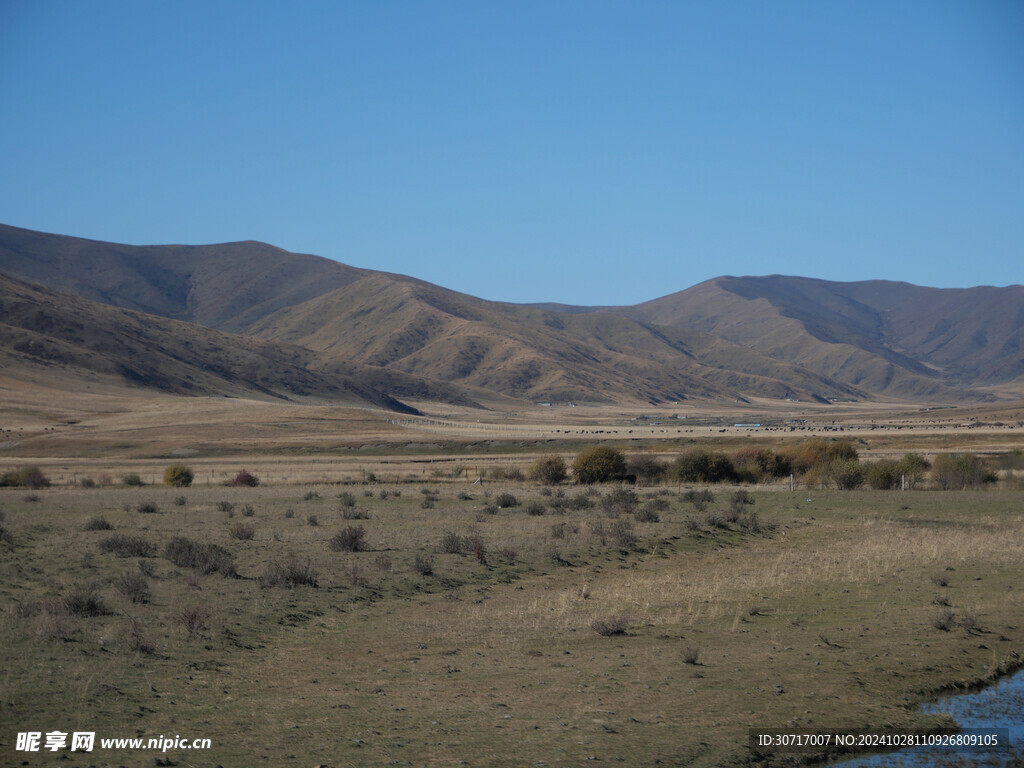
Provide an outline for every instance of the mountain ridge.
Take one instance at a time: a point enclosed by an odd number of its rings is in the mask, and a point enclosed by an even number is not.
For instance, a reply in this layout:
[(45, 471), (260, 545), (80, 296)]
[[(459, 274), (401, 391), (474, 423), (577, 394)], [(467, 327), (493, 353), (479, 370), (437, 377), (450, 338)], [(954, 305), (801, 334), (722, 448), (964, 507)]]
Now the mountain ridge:
[(295, 254), (255, 241), (199, 246), (125, 246), (0, 226), (0, 271), (85, 298), (311, 352), (318, 366), (357, 366), (369, 376), (406, 375), (430, 387), (455, 386), (447, 398), (488, 391), (522, 399), (666, 402), (675, 400), (762, 397), (824, 401), (881, 398), (934, 402), (984, 401), (993, 397), (983, 388), (1024, 377), (1024, 287), (936, 289), (888, 281), (835, 282), (787, 276), (721, 277), (634, 306), (607, 307), (489, 302), (411, 277), (349, 266), (318, 256)]

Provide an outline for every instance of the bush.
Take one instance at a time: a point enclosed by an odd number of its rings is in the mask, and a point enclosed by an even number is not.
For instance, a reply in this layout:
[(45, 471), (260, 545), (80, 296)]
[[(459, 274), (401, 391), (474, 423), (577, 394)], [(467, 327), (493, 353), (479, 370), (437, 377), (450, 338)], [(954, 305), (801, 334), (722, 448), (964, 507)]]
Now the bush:
[(542, 516), (546, 514), (546, 507), (541, 503), (537, 501), (533, 501), (526, 505), (525, 512), (531, 516)]
[(600, 502), (602, 507), (608, 515), (613, 516), (632, 513), (634, 507), (638, 500), (636, 493), (630, 489), (618, 488), (601, 498)]
[(156, 552), (156, 546), (140, 536), (134, 536), (122, 534), (115, 534), (98, 542), (98, 547), (101, 553), (112, 553), (119, 557), (152, 557)]
[(630, 622), (629, 617), (622, 615), (596, 618), (590, 624), (591, 628), (599, 635), (607, 637), (625, 634)]
[(121, 484), (127, 487), (142, 487), (144, 483), (141, 477), (138, 473), (127, 473), (121, 477)]
[(628, 551), (637, 547), (637, 538), (633, 533), (632, 524), (630, 520), (624, 518), (613, 521), (609, 529), (609, 533), (614, 543), (619, 549)]
[(791, 464), (793, 472), (803, 475), (813, 469), (824, 467), (836, 460), (856, 461), (859, 457), (857, 451), (849, 441), (829, 441), (822, 438), (811, 438), (801, 442), (784, 454)]
[(78, 584), (71, 588), (69, 592), (61, 598), (60, 607), (63, 612), (72, 615), (84, 617), (95, 617), (105, 615), (110, 613), (102, 599), (97, 588), (94, 584)]
[(660, 517), (654, 504), (648, 502), (634, 512), (634, 518), (637, 522), (644, 523), (655, 523), (660, 521)]
[(19, 469), (5, 473), (0, 477), (0, 487), (24, 487), (34, 489), (38, 489), (50, 486), (50, 481), (37, 466), (27, 466)]
[(366, 545), (365, 539), (366, 535), (365, 529), (361, 526), (349, 526), (340, 531), (330, 540), (329, 545), (332, 550), (336, 552), (346, 551), (351, 552), (361, 551), (365, 549)]
[(650, 454), (633, 454), (626, 459), (626, 474), (644, 482), (654, 482), (663, 478), (666, 472), (666, 466)]
[(732, 455), (731, 459), (738, 474), (741, 478), (750, 482), (757, 482), (767, 478), (778, 478), (788, 476), (792, 470), (791, 462), (785, 455), (779, 454), (767, 448), (747, 448), (736, 452)]
[(722, 483), (737, 481), (739, 477), (732, 462), (724, 453), (710, 453), (699, 449), (686, 452), (679, 456), (673, 465), (672, 470), (675, 477), (682, 482)]
[(236, 523), (230, 527), (228, 532), (231, 537), (238, 540), (252, 540), (255, 536), (255, 530), (254, 525), (242, 523)]
[(338, 495), (339, 503), (344, 507), (354, 507), (356, 504), (356, 499), (354, 495), (350, 492), (343, 492)]
[(175, 506), (185, 506), (187, 502), (186, 496), (182, 495), (176, 496), (173, 502)]
[(508, 492), (504, 492), (495, 497), (494, 504), (500, 508), (511, 508), (519, 506), (519, 502), (516, 496)]
[(564, 461), (560, 456), (554, 455), (549, 455), (540, 459), (531, 467), (529, 475), (531, 480), (548, 485), (554, 485), (559, 483), (566, 479), (567, 475), (567, 469)]
[(938, 486), (943, 490), (959, 490), (979, 487), (987, 483), (993, 482), (997, 479), (994, 473), (987, 471), (980, 457), (973, 454), (954, 453), (937, 455), (932, 468), (932, 476)]
[(927, 470), (932, 466), (924, 457), (919, 454), (913, 453), (907, 453), (900, 461), (900, 472), (906, 479), (906, 487), (909, 489), (914, 489), (921, 483)]
[(180, 536), (174, 538), (165, 545), (164, 557), (180, 568), (189, 568), (203, 575), (219, 572), (225, 577), (237, 577), (232, 555), (225, 549), (217, 545), (200, 543)]
[(433, 574), (433, 560), (428, 556), (421, 554), (416, 554), (414, 561), (414, 570), (423, 576), (428, 576)]
[(865, 471), (857, 459), (836, 459), (827, 465), (826, 477), (834, 483), (839, 490), (853, 490), (860, 487), (865, 482)]
[(440, 544), (440, 551), (447, 554), (461, 554), (468, 550), (470, 542), (468, 537), (464, 537), (452, 531), (446, 531), (442, 536)]
[(618, 449), (607, 446), (594, 446), (583, 451), (577, 455), (573, 464), (573, 473), (578, 483), (588, 484), (621, 480), (626, 476), (626, 468), (624, 456)]
[(113, 526), (102, 516), (95, 516), (88, 521), (84, 527), (85, 532), (86, 531), (112, 530)]
[(158, 506), (153, 501), (144, 501), (135, 505), (135, 512), (143, 514), (155, 514), (159, 512)]
[(900, 488), (902, 474), (899, 460), (881, 460), (865, 465), (864, 470), (865, 477), (869, 486), (875, 490), (896, 490)]
[(143, 574), (136, 571), (126, 571), (121, 576), (114, 580), (113, 587), (121, 594), (133, 603), (145, 603), (149, 602), (151, 595), (147, 579)]
[(258, 477), (244, 469), (241, 469), (229, 483), (230, 486), (239, 487), (256, 487), (261, 483)]
[(289, 559), (282, 563), (273, 562), (267, 565), (264, 571), (257, 580), (260, 587), (265, 588), (273, 587), (292, 588), (303, 586), (318, 587), (318, 573), (309, 561), (301, 562), (295, 559)]
[(166, 467), (163, 478), (164, 484), (173, 487), (187, 487), (192, 484), (194, 476), (193, 471), (186, 465), (180, 463), (176, 463)]

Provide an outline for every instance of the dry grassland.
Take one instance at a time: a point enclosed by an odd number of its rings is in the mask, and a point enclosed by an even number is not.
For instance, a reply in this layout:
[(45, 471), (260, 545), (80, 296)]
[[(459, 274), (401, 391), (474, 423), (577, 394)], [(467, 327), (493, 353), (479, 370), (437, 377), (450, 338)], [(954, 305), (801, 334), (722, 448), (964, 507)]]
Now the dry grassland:
[[(708, 514), (730, 515), (728, 493), (700, 513), (673, 489), (644, 489), (634, 507), (657, 505), (658, 522), (636, 522), (624, 507), (601, 505), (612, 489), (589, 495), (593, 508), (568, 508), (583, 489), (566, 486), (560, 498), (529, 485), (376, 484), (345, 487), (66, 489), (0, 491), (6, 533), (0, 563), (0, 643), (8, 660), (0, 684), (3, 761), (52, 766), (50, 753), (12, 757), (12, 733), (23, 730), (93, 730), (107, 736), (172, 735), (212, 738), (210, 754), (167, 753), (178, 765), (487, 766), (618, 764), (719, 766), (751, 764), (748, 727), (870, 729), (938, 725), (910, 709), (932, 691), (985, 678), (1015, 666), (1024, 647), (1024, 595), (1020, 594), (1024, 524), (1019, 492), (760, 493), (741, 512), (757, 511), (759, 526), (709, 521)], [(162, 556), (176, 535), (218, 545), (231, 553), (239, 578), (196, 572)], [(151, 756), (112, 751), (59, 757), (64, 766), (150, 764)], [(265, 579), (275, 565), (316, 572), (318, 586), (272, 587)], [(91, 583), (105, 608), (99, 616), (75, 615), (64, 599)], [(120, 557), (101, 543), (115, 535), (138, 537), (155, 547), (152, 556)], [(332, 551), (331, 539), (350, 525), (364, 527), (365, 551)], [(145, 583), (149, 598), (133, 603), (122, 585), (130, 573)], [(517, 495), (520, 506), (492, 509), (501, 492)], [(613, 525), (627, 521), (634, 540), (615, 538)], [(111, 530), (85, 530), (99, 516)], [(528, 514), (530, 502), (545, 506), (545, 514)]]

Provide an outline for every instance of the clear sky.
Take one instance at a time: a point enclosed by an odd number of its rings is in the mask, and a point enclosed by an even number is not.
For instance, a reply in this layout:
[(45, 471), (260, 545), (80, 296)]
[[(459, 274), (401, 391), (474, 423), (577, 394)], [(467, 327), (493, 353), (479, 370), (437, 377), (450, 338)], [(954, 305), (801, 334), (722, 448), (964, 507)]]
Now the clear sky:
[(624, 305), (662, 296), (718, 275), (792, 274), (838, 280), (893, 279), (940, 287), (1024, 283), (1024, 4), (1016, 0), (760, 0), (756, 1), (446, 0), (235, 2), (173, 0), (0, 0), (0, 222), (33, 229), (134, 244), (201, 243), (254, 239), (364, 267), (408, 274), (487, 299)]

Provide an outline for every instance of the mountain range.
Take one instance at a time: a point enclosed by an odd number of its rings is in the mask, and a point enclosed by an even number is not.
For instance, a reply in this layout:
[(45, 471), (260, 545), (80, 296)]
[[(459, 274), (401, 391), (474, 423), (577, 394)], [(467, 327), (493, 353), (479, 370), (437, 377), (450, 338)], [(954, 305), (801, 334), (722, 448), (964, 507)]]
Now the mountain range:
[(796, 277), (721, 277), (633, 307), (585, 307), (551, 304), (523, 305), (482, 300), (406, 276), (352, 267), (318, 256), (291, 253), (256, 241), (197, 246), (129, 246), (0, 226), (0, 358), (8, 372), (49, 366), (59, 376), (108, 376), (127, 384), (181, 393), (343, 401), (409, 411), (408, 401), (440, 401), (469, 405), (524, 399), (534, 401), (657, 403), (692, 400), (769, 398), (819, 402), (886, 399), (922, 403), (980, 402), (1024, 393), (1024, 286), (939, 289), (885, 281), (843, 283)]

